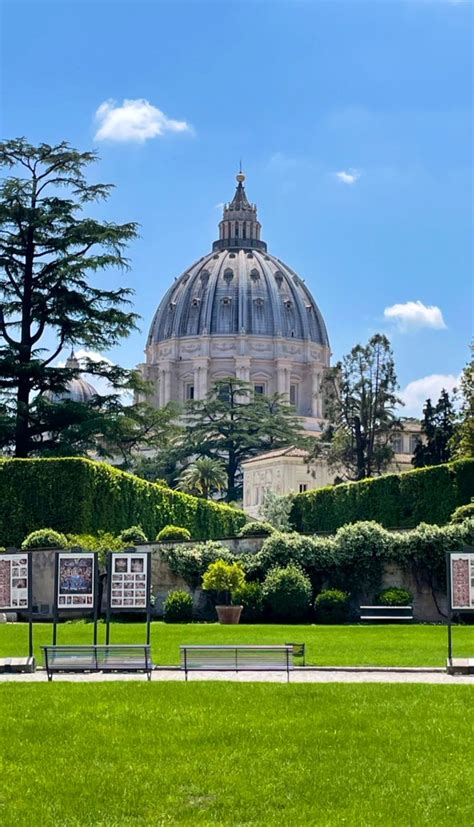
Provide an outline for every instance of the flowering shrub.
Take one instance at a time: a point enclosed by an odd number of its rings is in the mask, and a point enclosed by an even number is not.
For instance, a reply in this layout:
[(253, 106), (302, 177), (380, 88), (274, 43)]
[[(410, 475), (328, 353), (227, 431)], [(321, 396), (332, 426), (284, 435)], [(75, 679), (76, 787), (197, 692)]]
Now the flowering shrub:
[(220, 559), (231, 563), (237, 558), (225, 546), (217, 541), (209, 541), (192, 545), (180, 545), (162, 550), (163, 556), (173, 573), (182, 577), (193, 590), (201, 584), (201, 579), (210, 563)]

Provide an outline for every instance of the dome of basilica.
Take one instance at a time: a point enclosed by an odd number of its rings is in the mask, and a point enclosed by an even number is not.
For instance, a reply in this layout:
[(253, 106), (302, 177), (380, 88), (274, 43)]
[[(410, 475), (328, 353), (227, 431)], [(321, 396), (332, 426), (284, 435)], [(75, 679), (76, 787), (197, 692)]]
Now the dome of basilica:
[(153, 403), (160, 407), (169, 402), (203, 398), (217, 379), (232, 376), (254, 384), (255, 393), (282, 394), (293, 404), (300, 415), (318, 420), (322, 418), (321, 384), (323, 371), (330, 363), (329, 341), (323, 317), (303, 279), (285, 263), (268, 252), (266, 243), (261, 239), (261, 229), (256, 206), (248, 201), (244, 186), (245, 177), (241, 171), (237, 176), (237, 187), (233, 200), (225, 205), (219, 227), (219, 238), (213, 243), (212, 251), (187, 268), (170, 286), (160, 303), (151, 324), (146, 347), (146, 363), (140, 366), (141, 372), (154, 386)]
[[(91, 384), (79, 376), (68, 381), (64, 390), (59, 392), (45, 394), (46, 398), (53, 402), (68, 401), (84, 403), (89, 402), (93, 397), (97, 395), (97, 390)], [(72, 351), (66, 362), (65, 367), (71, 369), (80, 370), (80, 362)]]

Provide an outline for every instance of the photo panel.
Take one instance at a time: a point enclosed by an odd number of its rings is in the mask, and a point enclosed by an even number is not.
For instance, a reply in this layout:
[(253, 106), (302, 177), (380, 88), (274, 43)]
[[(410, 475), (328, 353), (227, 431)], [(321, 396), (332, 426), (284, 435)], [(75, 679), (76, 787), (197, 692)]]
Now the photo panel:
[(0, 554), (0, 611), (24, 609), (28, 609), (28, 556), (24, 553), (6, 554)]
[(450, 554), (451, 606), (451, 610), (474, 610), (474, 552), (463, 552)]
[(110, 558), (110, 566), (109, 577), (111, 578), (109, 592), (110, 610), (147, 609), (148, 585), (148, 552), (112, 552)]
[(78, 555), (63, 553), (58, 553), (57, 591), (57, 608), (67, 608), (76, 609), (80, 608), (93, 609), (94, 605), (95, 577), (95, 553), (85, 553)]

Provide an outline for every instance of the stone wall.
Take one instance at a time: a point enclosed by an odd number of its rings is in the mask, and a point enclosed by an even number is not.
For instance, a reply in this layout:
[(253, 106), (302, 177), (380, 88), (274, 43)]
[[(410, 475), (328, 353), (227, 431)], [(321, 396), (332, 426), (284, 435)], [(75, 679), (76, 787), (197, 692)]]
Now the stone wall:
[[(441, 622), (446, 612), (446, 595), (440, 591), (433, 592), (428, 584), (416, 581), (412, 573), (403, 571), (395, 564), (387, 564), (384, 570), (383, 587), (400, 586), (407, 588), (414, 596), (414, 616), (418, 621), (431, 622)], [(45, 549), (33, 551), (33, 602), (36, 617), (46, 620), (51, 617), (54, 594), (54, 550)], [(162, 554), (163, 544), (140, 545), (140, 549), (152, 552), (152, 591), (156, 597), (155, 614), (161, 615), (163, 602), (171, 589), (181, 589), (191, 591), (183, 579), (172, 573)], [(263, 538), (246, 538), (244, 539), (229, 539), (220, 541), (236, 554), (258, 551), (263, 542)], [(195, 609), (197, 616), (202, 615), (208, 607), (208, 595), (198, 588), (193, 595)], [(368, 602), (362, 599), (361, 603)]]

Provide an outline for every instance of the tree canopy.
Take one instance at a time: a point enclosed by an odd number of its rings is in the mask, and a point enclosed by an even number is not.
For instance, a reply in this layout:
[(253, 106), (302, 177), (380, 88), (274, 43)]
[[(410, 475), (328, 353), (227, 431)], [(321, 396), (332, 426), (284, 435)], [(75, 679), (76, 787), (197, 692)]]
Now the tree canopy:
[(183, 420), (184, 434), (182, 438), (182, 457), (208, 457), (220, 461), (225, 467), (227, 482), (226, 498), (228, 502), (234, 501), (242, 494), (241, 465), (245, 459), (275, 448), (296, 444), (305, 444), (305, 439), (301, 436), (302, 426), (292, 407), (279, 395), (270, 396), (254, 395), (252, 384), (230, 377), (217, 381), (204, 400), (192, 400), (187, 405)]
[(335, 367), (327, 369), (322, 384), (324, 411), (327, 425), (319, 441), (314, 444), (309, 461), (323, 458), (345, 479), (358, 480), (381, 473), (388, 467), (393, 456), (391, 440), (394, 429), (401, 426), (395, 414), (395, 406), (401, 403), (395, 394), (398, 387), (393, 354), (388, 340), (383, 334), (375, 334), (365, 346), (358, 344)]
[(443, 388), (437, 403), (433, 406), (431, 399), (427, 399), (423, 411), (423, 417), (420, 429), (425, 439), (419, 441), (415, 448), (412, 463), (416, 468), (441, 464), (450, 461), (452, 452), (451, 447), (452, 440), (455, 430), (455, 423), (456, 415), (454, 406), (447, 391)]
[[(111, 185), (87, 183), (85, 172), (97, 158), (94, 152), (80, 152), (63, 142), (53, 146), (44, 143), (34, 146), (22, 138), (0, 143), (0, 166), (12, 173), (0, 182), (0, 438), (3, 448), (12, 448), (16, 456), (24, 457), (36, 450), (41, 436), (61, 420), (61, 427), (76, 427), (78, 418), (98, 416), (98, 405), (87, 412), (71, 405), (55, 411), (43, 403), (49, 394), (61, 392), (78, 370), (55, 366), (64, 349), (79, 344), (98, 351), (110, 348), (135, 328), (137, 317), (130, 309), (131, 289), (123, 288), (106, 290), (92, 284), (93, 275), (109, 268), (126, 268), (125, 247), (137, 234), (137, 225), (133, 222), (118, 224), (84, 215), (86, 205), (108, 198)], [(129, 372), (105, 362), (89, 360), (85, 368), (88, 373), (105, 376), (115, 388), (130, 379)]]

